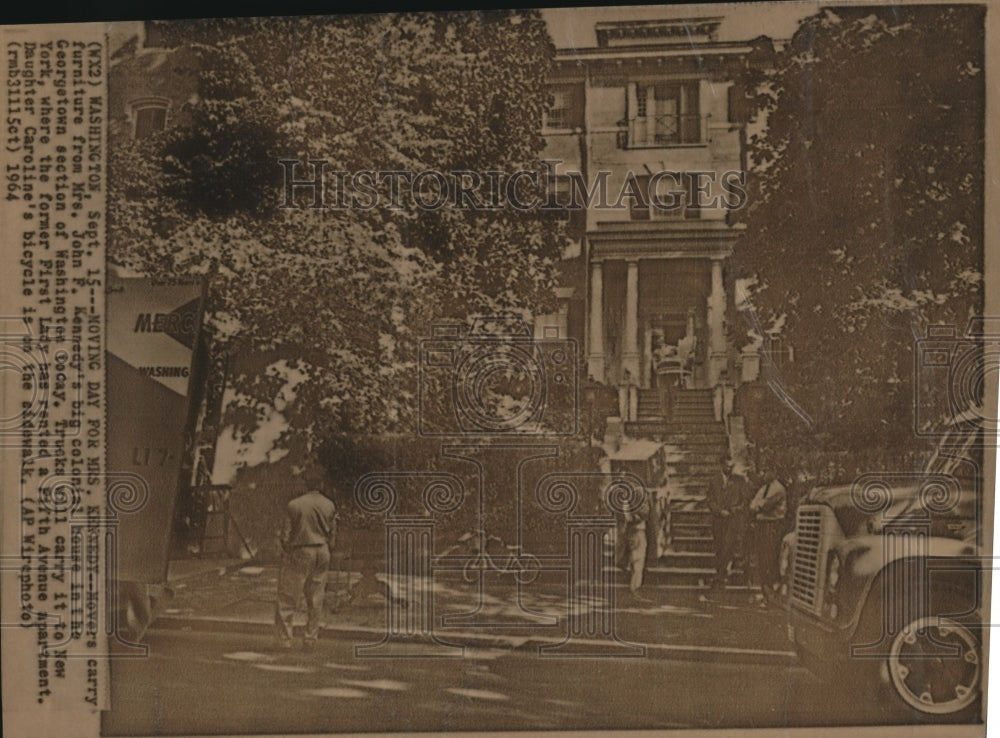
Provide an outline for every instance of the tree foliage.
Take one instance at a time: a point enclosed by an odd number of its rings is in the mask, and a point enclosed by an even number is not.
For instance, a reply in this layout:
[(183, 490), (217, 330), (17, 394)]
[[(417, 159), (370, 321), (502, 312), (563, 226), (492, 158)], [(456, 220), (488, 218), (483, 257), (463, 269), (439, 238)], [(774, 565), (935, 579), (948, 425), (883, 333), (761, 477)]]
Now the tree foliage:
[(963, 333), (968, 317), (981, 313), (983, 295), (984, 9), (967, 6), (895, 6), (877, 9), (837, 8), (808, 17), (769, 69), (748, 72), (744, 84), (756, 90), (759, 132), (749, 137), (750, 203), (740, 217), (746, 229), (736, 247), (731, 280), (747, 287), (749, 309), (739, 310), (731, 322), (738, 342), (748, 344), (748, 333), (772, 331), (794, 349), (794, 363), (763, 367), (771, 390), (746, 407), (757, 445), (762, 449), (899, 447), (913, 444), (914, 350), (929, 324), (950, 323)]
[[(392, 207), (386, 181), (377, 207), (283, 208), (283, 159), (325, 159), (328, 171), (539, 171), (541, 114), (548, 101), (544, 84), (553, 50), (538, 12), (423, 14), (312, 18), (212, 20), (154, 26), (162, 43), (173, 47), (170, 73), (188, 76), (192, 94), (170, 128), (147, 140), (117, 140), (112, 151), (110, 258), (137, 272), (158, 277), (206, 275), (210, 286), (208, 326), (214, 351), (221, 356), (281, 357), (283, 362), (264, 361), (268, 370), (236, 372), (240, 427), (250, 432), (271, 407), (280, 409), (295, 431), (309, 434), (414, 428), (417, 345), (433, 321), (504, 312), (525, 316), (547, 310), (563, 237), (560, 223), (546, 212), (452, 207), (418, 208), (403, 182)], [(297, 203), (310, 204), (311, 193), (298, 191)], [(336, 202), (336, 184), (329, 184), (326, 200)], [(304, 165), (294, 173), (299, 180), (311, 177)]]

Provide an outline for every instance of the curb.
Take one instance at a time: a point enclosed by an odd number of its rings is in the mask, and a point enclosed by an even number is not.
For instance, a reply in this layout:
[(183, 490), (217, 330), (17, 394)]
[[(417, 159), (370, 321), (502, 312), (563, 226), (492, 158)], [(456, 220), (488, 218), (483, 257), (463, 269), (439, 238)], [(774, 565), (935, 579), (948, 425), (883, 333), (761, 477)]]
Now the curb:
[[(653, 659), (710, 662), (747, 663), (761, 665), (794, 666), (798, 664), (798, 656), (792, 651), (784, 651), (714, 646), (629, 643), (645, 648), (645, 657)], [(160, 616), (152, 623), (151, 630), (169, 630), (234, 633), (258, 636), (273, 636), (272, 623), (225, 618)], [(482, 648), (486, 647), (520, 650), (530, 647), (554, 646), (563, 642), (563, 637), (509, 636), (464, 632), (450, 632), (437, 634), (441, 642), (467, 647)], [(385, 633), (385, 629), (346, 625), (342, 627), (326, 626), (321, 629), (320, 638), (327, 640), (362, 639), (366, 643), (377, 643)], [(582, 646), (607, 647), (606, 642), (580, 639), (577, 643)], [(565, 658), (588, 658), (582, 654), (566, 654)]]
[(214, 574), (220, 576), (224, 576), (238, 570), (254, 564), (242, 560), (230, 561), (227, 564), (224, 560), (218, 564), (196, 569), (174, 577), (168, 575), (164, 585), (169, 588), (170, 586), (196, 579), (209, 574)]

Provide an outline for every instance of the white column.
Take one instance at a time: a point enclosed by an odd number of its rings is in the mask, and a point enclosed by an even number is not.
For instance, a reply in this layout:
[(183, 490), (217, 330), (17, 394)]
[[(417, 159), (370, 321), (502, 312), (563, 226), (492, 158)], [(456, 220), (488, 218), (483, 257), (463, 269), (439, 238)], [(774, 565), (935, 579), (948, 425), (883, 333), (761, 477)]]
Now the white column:
[(713, 259), (711, 263), (711, 290), (708, 300), (708, 320), (709, 358), (708, 375), (709, 385), (714, 387), (718, 382), (722, 371), (726, 366), (727, 355), (724, 322), (726, 300), (723, 281), (722, 264), (722, 259)]
[(638, 260), (628, 260), (627, 265), (626, 290), (626, 308), (624, 326), (622, 362), (622, 369), (630, 372), (633, 383), (637, 384), (640, 380), (639, 374), (638, 315), (638, 295), (639, 267)]
[(591, 265), (588, 364), (588, 375), (600, 383), (605, 380), (605, 362), (603, 328), (603, 262), (595, 261)]

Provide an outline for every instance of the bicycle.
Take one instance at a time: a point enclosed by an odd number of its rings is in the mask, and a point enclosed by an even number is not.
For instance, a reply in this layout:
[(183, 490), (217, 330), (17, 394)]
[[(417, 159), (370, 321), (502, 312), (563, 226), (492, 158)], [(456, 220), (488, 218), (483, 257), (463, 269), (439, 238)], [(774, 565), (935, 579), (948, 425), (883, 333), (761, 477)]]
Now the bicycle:
[[(504, 574), (514, 574), (515, 580), (520, 584), (530, 584), (537, 579), (541, 569), (541, 562), (536, 556), (522, 552), (522, 546), (505, 544), (500, 537), (488, 534), (483, 528), (473, 533), (466, 533), (459, 538), (459, 545), (452, 546), (445, 553), (450, 553), (464, 544), (469, 543), (474, 549), (473, 555), (465, 561), (462, 567), (463, 580), (470, 583), (478, 580), (484, 571), (494, 571)], [(506, 558), (501, 561), (501, 557), (494, 558), (489, 550), (490, 544), (498, 543), (508, 550)]]

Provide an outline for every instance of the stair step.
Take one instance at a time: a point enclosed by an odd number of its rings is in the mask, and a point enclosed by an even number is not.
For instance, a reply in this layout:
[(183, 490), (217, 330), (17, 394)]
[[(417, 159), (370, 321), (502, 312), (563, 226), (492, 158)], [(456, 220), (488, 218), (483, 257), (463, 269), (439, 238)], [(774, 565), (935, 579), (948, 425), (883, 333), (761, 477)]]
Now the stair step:
[[(671, 493), (671, 507), (682, 507), (687, 506), (701, 509), (707, 502), (707, 496), (705, 492), (707, 485), (689, 485), (676, 486), (684, 492)], [(674, 503), (675, 499), (677, 502), (676, 506)]]
[[(663, 576), (676, 577), (685, 576), (714, 577), (717, 569), (713, 566), (703, 566), (691, 568), (687, 567), (679, 567), (661, 564), (657, 564), (652, 566), (647, 566), (645, 571)], [(746, 573), (740, 568), (733, 568), (728, 577), (729, 584), (734, 584), (745, 582), (747, 577)]]
[(711, 511), (707, 509), (702, 510), (678, 510), (671, 513), (674, 523), (680, 525), (702, 525), (711, 526)]
[(678, 424), (660, 420), (638, 420), (626, 422), (626, 433), (632, 437), (650, 437), (660, 441), (670, 439), (670, 443), (679, 437), (690, 435), (707, 435), (724, 438), (725, 430), (721, 423), (707, 421), (703, 422)]
[(678, 444), (668, 440), (663, 442), (672, 447), (667, 451), (672, 452), (671, 456), (671, 460), (679, 460), (692, 461), (697, 458), (707, 462), (710, 461), (714, 463), (719, 471), (719, 455), (715, 453), (718, 451), (724, 452), (725, 447), (720, 444), (719, 446), (698, 446), (694, 448), (686, 444)]
[(714, 543), (710, 538), (707, 543), (703, 542), (693, 543), (688, 541), (672, 542), (673, 549), (678, 552), (701, 552), (715, 554)]
[(714, 577), (716, 573), (715, 567), (682, 567), (658, 565), (651, 567), (647, 567), (646, 571), (652, 575), (662, 575), (674, 578), (687, 578)]
[(719, 472), (715, 470), (708, 471), (700, 465), (683, 461), (674, 461), (669, 463), (673, 468), (674, 474), (703, 479), (707, 486), (712, 477)]
[(726, 446), (722, 444), (715, 444), (711, 445), (703, 444), (693, 445), (685, 443), (678, 443), (672, 440), (668, 439), (663, 442), (672, 447), (669, 451), (681, 454), (681, 458), (687, 460), (697, 457), (715, 462), (718, 466), (718, 460), (720, 455), (725, 452)]
[(662, 428), (658, 430), (665, 435), (673, 437), (692, 437), (708, 439), (708, 438), (717, 439), (721, 437), (725, 437), (725, 431), (723, 426), (714, 422), (694, 423), (685, 423), (681, 424), (668, 422), (664, 422)]
[(711, 536), (712, 528), (710, 523), (701, 524), (695, 523), (678, 523), (674, 522), (671, 527), (674, 535), (698, 537), (706, 537)]
[[(671, 568), (681, 568), (687, 570), (695, 570), (702, 569), (714, 564), (715, 557), (715, 553), (711, 551), (675, 551), (664, 554), (661, 558), (662, 565)], [(714, 572), (714, 565), (712, 569)]]
[(670, 501), (670, 508), (676, 512), (687, 510), (694, 511), (699, 511), (708, 510), (707, 497), (700, 495), (684, 495), (682, 496), (671, 496)]
[(719, 473), (719, 465), (715, 462), (707, 462), (700, 458), (691, 457), (673, 461), (672, 463), (678, 466), (682, 466), (687, 469), (686, 474), (693, 477), (702, 477), (707, 481), (715, 475)]
[(668, 552), (664, 554), (663, 558), (673, 560), (681, 560), (695, 562), (703, 562), (713, 560), (714, 554), (702, 552)]
[(686, 430), (703, 431), (707, 429), (713, 430), (724, 433), (724, 426), (721, 422), (713, 420), (700, 423), (686, 423), (672, 422), (668, 423), (668, 430), (675, 431), (682, 431)]
[(702, 494), (671, 494), (670, 499), (671, 506), (689, 503), (702, 503), (707, 502), (707, 497)]
[(701, 552), (714, 553), (714, 539), (709, 536), (675, 536), (671, 540), (671, 546), (678, 552)]
[[(710, 583), (698, 582), (700, 583), (662, 584), (657, 584), (659, 588), (666, 590), (682, 591), (686, 592), (707, 591), (713, 589)], [(759, 587), (743, 584), (735, 584), (729, 583), (725, 588), (725, 592), (732, 593), (748, 593), (759, 591)]]
[(667, 436), (663, 443), (673, 446), (672, 451), (680, 451), (685, 457), (700, 456), (707, 457), (708, 460), (718, 461), (718, 456), (711, 456), (715, 452), (721, 450), (725, 451), (728, 445), (721, 441), (703, 442), (693, 442), (680, 440)]
[(647, 572), (658, 574), (677, 575), (713, 575), (717, 572), (715, 567), (681, 567), (669, 566), (657, 564), (657, 565), (645, 568)]

